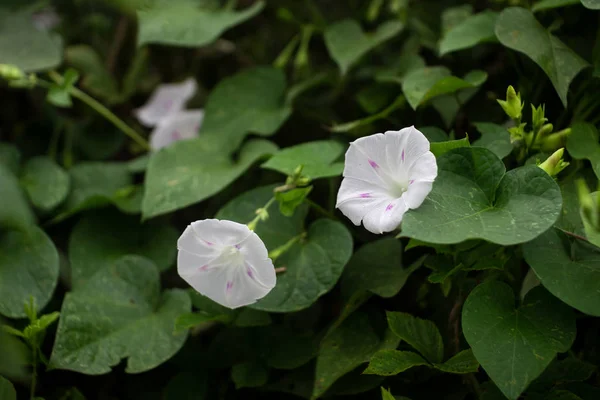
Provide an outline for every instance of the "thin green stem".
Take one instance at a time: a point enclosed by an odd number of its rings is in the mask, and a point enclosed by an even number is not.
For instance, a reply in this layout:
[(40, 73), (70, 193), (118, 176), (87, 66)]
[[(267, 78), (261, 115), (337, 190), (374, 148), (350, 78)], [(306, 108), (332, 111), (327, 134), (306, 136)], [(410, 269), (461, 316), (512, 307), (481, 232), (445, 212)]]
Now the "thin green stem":
[(277, 258), (278, 258), (290, 249), (294, 244), (303, 239), (306, 237), (306, 232), (303, 232), (298, 235), (294, 237), (287, 242), (281, 246), (273, 250), (268, 253), (269, 259), (270, 257), (273, 262), (275, 262)]
[[(148, 151), (150, 147), (148, 143), (140, 134), (130, 127), (107, 108), (99, 102), (87, 94), (76, 87), (72, 87), (70, 90), (70, 94), (84, 103), (93, 109), (109, 121), (143, 148)], [(54, 71), (50, 71), (49, 76), (58, 84), (62, 83), (63, 78), (59, 74)]]
[(250, 221), (247, 225), (248, 226), (250, 230), (255, 230), (258, 223), (259, 222), (267, 218), (264, 216), (269, 214), (266, 214), (268, 209), (273, 203), (275, 201), (275, 197), (274, 196), (270, 198), (270, 199), (263, 207), (256, 210), (256, 217)]
[(321, 214), (329, 218), (336, 220), (338, 220), (338, 218), (332, 213), (328, 211), (324, 208), (318, 204), (311, 200), (307, 198), (305, 198), (305, 202), (316, 211)]

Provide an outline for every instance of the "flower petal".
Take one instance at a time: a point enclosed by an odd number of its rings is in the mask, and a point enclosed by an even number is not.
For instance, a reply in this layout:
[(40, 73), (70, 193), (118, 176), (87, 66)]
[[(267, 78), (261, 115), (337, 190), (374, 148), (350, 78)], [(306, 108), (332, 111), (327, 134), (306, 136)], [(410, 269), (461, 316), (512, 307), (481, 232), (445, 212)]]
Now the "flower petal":
[(273, 265), (270, 259), (268, 259), (256, 268), (250, 268), (251, 274), (248, 273), (249, 269), (235, 269), (230, 280), (226, 284), (225, 291), (227, 302), (226, 306), (232, 308), (236, 308), (255, 303), (257, 300), (262, 298), (268, 294), (274, 286), (274, 280), (272, 286), (266, 285), (255, 276), (251, 275), (256, 271), (266, 271), (268, 268), (273, 274), (273, 281), (275, 273)]
[(385, 188), (389, 183), (386, 176), (388, 168), (387, 164), (385, 148), (385, 139), (383, 134), (378, 134), (358, 139), (350, 144), (350, 146), (345, 155), (345, 167), (343, 173), (344, 177), (361, 180), (375, 184)]
[(344, 178), (339, 189), (338, 194), (336, 207), (358, 227), (364, 217), (373, 207), (382, 202), (388, 202), (393, 200), (392, 195), (379, 186), (369, 182), (352, 178)]
[(183, 110), (171, 115), (160, 121), (150, 135), (150, 146), (154, 151), (167, 146), (176, 141), (191, 139), (197, 137), (199, 132), (204, 115), (204, 110)]
[(179, 238), (177, 242), (177, 248), (180, 250), (184, 250), (191, 254), (214, 259), (219, 256), (220, 252), (217, 245), (216, 246), (211, 242), (198, 235), (192, 227), (192, 225), (188, 225), (181, 236)]
[(191, 225), (196, 235), (207, 242), (221, 246), (233, 246), (242, 242), (253, 233), (246, 225), (231, 221), (226, 220), (206, 219), (207, 220), (195, 221)]
[(208, 297), (212, 300), (224, 306), (229, 307), (229, 300), (226, 293), (227, 289), (227, 282), (231, 280), (231, 273), (230, 268), (209, 268), (203, 269), (203, 266), (197, 266), (197, 256), (191, 255), (185, 251), (179, 251), (178, 256), (178, 273), (191, 287), (201, 294)]
[(406, 204), (409, 209), (415, 209), (421, 206), (421, 205), (427, 196), (431, 191), (433, 182), (429, 181), (414, 181), (408, 188), (407, 192), (404, 193), (403, 198), (405, 200)]
[(276, 276), (273, 264), (271, 260), (268, 256), (268, 250), (257, 234), (254, 232), (241, 243), (240, 250), (246, 262), (245, 269), (246, 275), (253, 280), (260, 286), (264, 287), (269, 291), (276, 285)]
[(430, 143), (424, 135), (413, 126), (404, 128), (399, 131), (388, 131), (384, 133), (388, 140), (386, 150), (388, 163), (393, 174), (399, 179), (404, 178), (408, 167), (423, 154), (429, 151), (430, 147)]
[(418, 158), (410, 165), (408, 175), (410, 180), (417, 181), (416, 180), (433, 182), (437, 176), (438, 169), (436, 159), (432, 152), (427, 151)]
[(363, 224), (366, 229), (373, 233), (379, 234), (392, 231), (400, 225), (404, 214), (407, 210), (407, 208), (403, 198), (399, 198), (391, 201), (384, 201), (379, 204), (368, 212), (363, 219)]
[(134, 111), (134, 113), (141, 123), (147, 126), (155, 126), (162, 120), (169, 115), (176, 113), (182, 110), (189, 99), (193, 97), (197, 89), (196, 81), (192, 77), (178, 84), (168, 84), (160, 85), (154, 92), (146, 104), (140, 108)]

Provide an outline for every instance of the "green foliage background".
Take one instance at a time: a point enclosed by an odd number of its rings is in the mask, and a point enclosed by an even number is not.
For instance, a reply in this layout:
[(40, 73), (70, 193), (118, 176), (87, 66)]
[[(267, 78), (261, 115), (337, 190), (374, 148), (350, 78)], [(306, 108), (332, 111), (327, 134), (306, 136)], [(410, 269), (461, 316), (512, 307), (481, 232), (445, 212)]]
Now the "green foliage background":
[[(596, 191), (600, 174), (600, 0), (74, 0), (27, 1), (5, 0), (0, 8), (0, 202), (0, 399), (92, 400), (277, 399), (460, 399), (597, 400), (600, 394), (600, 194), (585, 197), (584, 184)], [(334, 206), (348, 143), (359, 137), (414, 125), (428, 137), (440, 171), (433, 190), (420, 208), (407, 212), (399, 231), (379, 237), (351, 224)], [(189, 222), (214, 217), (248, 224), (279, 188), (256, 232), (271, 251), (291, 244), (274, 262), (285, 269), (272, 292), (254, 305), (235, 310), (225, 308), (189, 289), (176, 273), (176, 240)], [(157, 151), (147, 151), (147, 132), (132, 115), (160, 83), (179, 82), (192, 76), (200, 88), (188, 106), (206, 110), (198, 137)], [(537, 166), (562, 147), (567, 168), (549, 174)], [(51, 30), (34, 26), (52, 8), (61, 20)]]

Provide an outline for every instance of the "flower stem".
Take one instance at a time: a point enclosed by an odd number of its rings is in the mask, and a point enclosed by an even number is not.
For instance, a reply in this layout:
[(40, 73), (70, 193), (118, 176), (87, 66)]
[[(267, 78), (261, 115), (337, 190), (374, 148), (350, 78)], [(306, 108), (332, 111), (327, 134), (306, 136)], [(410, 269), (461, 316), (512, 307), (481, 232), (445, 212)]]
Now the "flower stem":
[(270, 257), (273, 262), (275, 262), (277, 258), (278, 258), (290, 249), (294, 244), (303, 239), (307, 236), (306, 232), (302, 232), (302, 233), (294, 237), (284, 244), (268, 253), (269, 259)]
[(250, 230), (254, 231), (255, 230), (258, 223), (259, 222), (268, 218), (268, 208), (272, 205), (275, 200), (274, 196), (269, 199), (269, 200), (263, 207), (256, 210), (256, 217), (248, 223), (247, 224)]
[[(80, 100), (93, 109), (109, 121), (143, 148), (148, 151), (150, 147), (148, 143), (140, 134), (130, 127), (107, 108), (99, 102), (81, 90), (75, 87), (71, 87), (69, 93), (74, 97)], [(51, 71), (47, 74), (58, 84), (62, 83), (63, 78), (55, 71)]]
[(338, 220), (338, 218), (332, 213), (328, 211), (324, 208), (318, 204), (311, 200), (307, 198), (305, 198), (305, 202), (316, 211), (321, 214), (329, 218), (336, 220)]

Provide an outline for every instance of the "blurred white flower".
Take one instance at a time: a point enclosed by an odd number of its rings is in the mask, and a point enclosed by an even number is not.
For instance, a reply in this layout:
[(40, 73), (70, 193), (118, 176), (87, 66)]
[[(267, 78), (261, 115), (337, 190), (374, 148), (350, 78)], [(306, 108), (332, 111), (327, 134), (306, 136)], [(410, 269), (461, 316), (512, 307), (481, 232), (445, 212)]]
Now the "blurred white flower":
[(276, 281), (276, 276), (273, 264), (269, 258), (267, 249), (261, 239), (246, 225), (226, 220), (209, 219), (194, 222), (189, 225), (178, 240), (178, 274), (197, 291), (222, 305), (233, 309), (254, 303), (268, 294), (275, 285)]
[(152, 127), (156, 125), (167, 117), (176, 114), (184, 109), (186, 102), (193, 97), (197, 89), (197, 85), (194, 78), (189, 78), (182, 82), (175, 84), (166, 84), (160, 85), (154, 92), (146, 104), (140, 108), (134, 111), (134, 113), (141, 123), (148, 127)]
[(150, 146), (154, 151), (167, 146), (176, 141), (195, 138), (198, 134), (204, 115), (204, 110), (201, 109), (197, 110), (184, 110), (168, 116), (158, 123), (150, 135)]
[(345, 157), (344, 178), (338, 193), (336, 207), (357, 226), (363, 223), (364, 227), (371, 232), (379, 234), (392, 231), (399, 226), (406, 211), (420, 206), (431, 190), (433, 182), (437, 175), (437, 165), (435, 157), (429, 150), (431, 145), (423, 134), (412, 126), (398, 131), (390, 131), (361, 138), (351, 143)]

